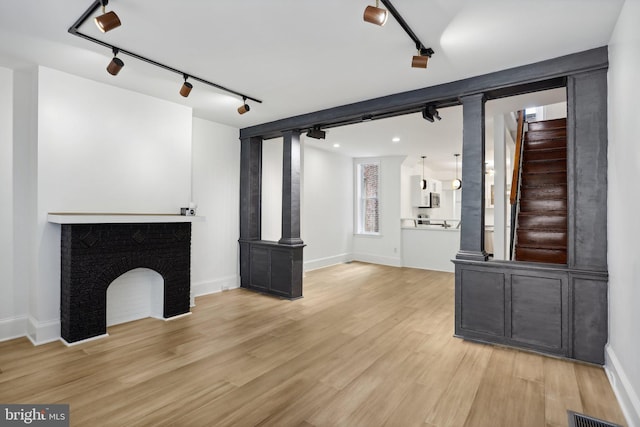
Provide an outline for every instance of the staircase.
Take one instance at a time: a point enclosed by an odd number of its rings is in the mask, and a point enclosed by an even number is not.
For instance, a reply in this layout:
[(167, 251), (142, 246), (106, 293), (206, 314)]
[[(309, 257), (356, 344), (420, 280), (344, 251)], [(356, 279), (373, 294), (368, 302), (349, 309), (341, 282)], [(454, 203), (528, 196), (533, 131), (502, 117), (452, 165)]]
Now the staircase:
[(522, 154), (522, 168), (520, 194), (520, 206), (516, 231), (515, 260), (522, 261), (567, 264), (567, 181), (566, 118), (529, 123), (524, 138), (524, 146)]

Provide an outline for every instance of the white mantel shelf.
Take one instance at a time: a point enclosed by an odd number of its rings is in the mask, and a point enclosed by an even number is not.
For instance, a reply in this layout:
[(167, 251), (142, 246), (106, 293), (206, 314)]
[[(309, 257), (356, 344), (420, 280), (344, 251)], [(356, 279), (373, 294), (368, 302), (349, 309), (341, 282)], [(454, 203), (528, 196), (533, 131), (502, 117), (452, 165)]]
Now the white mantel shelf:
[(204, 221), (206, 217), (200, 216), (188, 216), (172, 214), (160, 214), (142, 213), (138, 214), (130, 213), (48, 213), (47, 219), (49, 223), (64, 224), (95, 224), (118, 223), (179, 223)]

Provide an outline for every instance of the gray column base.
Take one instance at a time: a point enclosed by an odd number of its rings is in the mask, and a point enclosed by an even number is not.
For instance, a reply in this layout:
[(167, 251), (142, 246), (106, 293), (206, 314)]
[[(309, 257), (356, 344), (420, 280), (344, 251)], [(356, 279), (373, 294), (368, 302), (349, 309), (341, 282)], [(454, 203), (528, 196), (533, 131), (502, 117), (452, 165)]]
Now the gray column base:
[(460, 250), (456, 255), (456, 259), (462, 260), (479, 261), (487, 261), (489, 258), (489, 254), (483, 250), (481, 251), (468, 251)]
[(278, 244), (285, 245), (295, 246), (296, 245), (302, 245), (305, 243), (299, 238), (281, 238), (278, 242)]

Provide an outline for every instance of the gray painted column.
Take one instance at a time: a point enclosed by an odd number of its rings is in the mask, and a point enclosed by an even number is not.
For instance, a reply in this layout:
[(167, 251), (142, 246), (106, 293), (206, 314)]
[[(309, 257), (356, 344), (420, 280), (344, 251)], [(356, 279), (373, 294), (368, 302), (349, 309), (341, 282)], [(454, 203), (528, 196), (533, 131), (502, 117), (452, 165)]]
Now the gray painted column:
[(283, 131), (283, 174), (282, 197), (282, 236), (278, 243), (288, 245), (299, 245), (304, 243), (300, 238), (300, 131)]
[(261, 183), (262, 173), (262, 139), (259, 137), (241, 138), (240, 192), (240, 240), (261, 240), (261, 193), (262, 187)]
[(588, 270), (607, 271), (607, 147), (608, 143), (607, 124), (607, 70), (603, 69), (569, 76), (567, 81), (568, 99), (567, 133), (568, 223), (568, 266)]
[(242, 287), (251, 287), (251, 242), (261, 240), (261, 204), (262, 152), (262, 138), (258, 137), (241, 138), (240, 192), (240, 237), (239, 241), (240, 247), (240, 282)]
[(484, 94), (475, 94), (461, 98), (463, 106), (463, 121), (462, 184), (460, 248), (455, 259), (486, 261), (488, 256), (484, 249), (484, 230), (485, 226), (484, 211), (485, 205), (484, 192), (485, 179), (484, 172), (485, 150), (485, 103)]

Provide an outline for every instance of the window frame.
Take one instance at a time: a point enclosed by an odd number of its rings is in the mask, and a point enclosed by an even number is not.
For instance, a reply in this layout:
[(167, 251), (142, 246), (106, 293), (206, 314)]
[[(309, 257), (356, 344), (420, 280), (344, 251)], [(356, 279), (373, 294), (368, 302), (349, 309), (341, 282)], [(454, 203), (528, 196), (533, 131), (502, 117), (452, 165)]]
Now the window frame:
[[(355, 170), (354, 179), (355, 183), (354, 214), (354, 234), (360, 236), (377, 237), (381, 236), (381, 168), (381, 160), (369, 158), (367, 159), (359, 159), (355, 160)], [(364, 183), (364, 165), (377, 165), (377, 190), (376, 195), (377, 205), (378, 231), (365, 231), (365, 227), (366, 197), (363, 197)]]

